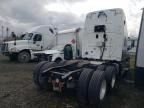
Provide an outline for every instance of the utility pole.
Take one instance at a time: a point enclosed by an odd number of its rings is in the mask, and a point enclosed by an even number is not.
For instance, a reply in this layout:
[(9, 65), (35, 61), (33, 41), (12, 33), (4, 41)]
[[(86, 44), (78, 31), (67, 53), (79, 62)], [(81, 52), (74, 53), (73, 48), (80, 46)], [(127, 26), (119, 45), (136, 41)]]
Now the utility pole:
[(9, 30), (8, 26), (6, 29), (7, 40), (8, 40)]
[(3, 32), (4, 26), (3, 25), (1, 26), (2, 30), (2, 42), (3, 40)]

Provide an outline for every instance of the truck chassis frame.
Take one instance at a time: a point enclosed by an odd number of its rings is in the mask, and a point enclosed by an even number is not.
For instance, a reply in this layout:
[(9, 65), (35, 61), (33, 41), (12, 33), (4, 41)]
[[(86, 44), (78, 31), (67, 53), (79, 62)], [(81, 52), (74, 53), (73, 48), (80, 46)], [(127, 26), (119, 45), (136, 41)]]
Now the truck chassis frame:
[[(125, 69), (126, 71), (126, 65), (120, 65), (123, 63), (127, 61), (129, 59), (125, 59), (124, 62), (111, 61), (107, 61), (103, 62), (103, 60), (101, 64), (90, 64), (92, 63), (88, 60), (75, 60), (63, 61), (59, 63), (51, 62), (44, 61), (38, 64), (35, 69), (33, 75), (34, 81), (36, 85), (40, 88), (60, 92), (64, 91), (66, 89), (74, 89), (77, 91), (78, 99), (79, 103), (83, 105), (84, 104), (88, 103), (93, 104), (98, 104), (102, 102), (103, 100), (106, 94), (106, 93), (110, 92), (113, 87), (114, 89), (115, 82), (117, 78), (117, 76), (118, 78)], [(92, 91), (96, 98), (93, 99), (93, 95), (92, 94), (91, 95)], [(105, 86), (105, 82), (102, 81), (106, 81), (106, 88)], [(93, 85), (95, 84), (98, 86), (94, 88), (95, 85)], [(96, 79), (94, 82), (93, 79)]]

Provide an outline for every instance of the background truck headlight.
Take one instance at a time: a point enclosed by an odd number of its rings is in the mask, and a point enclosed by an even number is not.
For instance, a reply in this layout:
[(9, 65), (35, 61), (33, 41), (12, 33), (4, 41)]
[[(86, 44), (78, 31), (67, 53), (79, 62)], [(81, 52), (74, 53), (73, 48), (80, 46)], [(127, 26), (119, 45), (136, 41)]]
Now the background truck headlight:
[(18, 50), (15, 48), (11, 48), (10, 51), (12, 52), (16, 52)]

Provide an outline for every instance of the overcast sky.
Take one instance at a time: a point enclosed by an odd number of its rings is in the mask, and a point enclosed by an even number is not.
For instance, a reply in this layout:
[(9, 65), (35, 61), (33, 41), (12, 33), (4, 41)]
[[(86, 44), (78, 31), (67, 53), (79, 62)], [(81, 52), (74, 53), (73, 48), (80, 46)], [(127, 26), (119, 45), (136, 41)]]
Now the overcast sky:
[(86, 14), (89, 12), (99, 10), (113, 8), (122, 8), (126, 14), (128, 30), (130, 35), (132, 35), (137, 36), (139, 28), (141, 15), (141, 8), (144, 7), (144, 0), (0, 0), (0, 35), (1, 33), (1, 28), (2, 24), (5, 28), (9, 27), (11, 31), (14, 31), (18, 33), (23, 32), (30, 28), (34, 26), (46, 24), (50, 24), (55, 25), (59, 30), (64, 29), (76, 27), (83, 26)]

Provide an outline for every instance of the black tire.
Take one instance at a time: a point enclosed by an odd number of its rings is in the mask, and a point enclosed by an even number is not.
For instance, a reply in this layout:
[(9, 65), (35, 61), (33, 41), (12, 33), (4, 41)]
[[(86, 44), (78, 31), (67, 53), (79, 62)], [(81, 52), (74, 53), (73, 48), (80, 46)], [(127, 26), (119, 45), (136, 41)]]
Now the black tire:
[(61, 58), (57, 58), (55, 61), (57, 63), (59, 63), (63, 60)]
[(40, 73), (47, 69), (53, 67), (57, 65), (57, 63), (53, 62), (46, 62), (48, 63), (44, 64), (40, 70), (40, 72), (39, 76), (40, 74), (39, 78), (39, 82), (41, 86), (42, 89), (51, 90), (52, 90), (52, 83), (48, 83), (49, 78), (48, 73), (44, 74), (42, 74)]
[(28, 63), (30, 61), (31, 57), (30, 53), (27, 51), (23, 51), (19, 53), (18, 56), (18, 61), (22, 63)]
[(103, 71), (105, 69), (105, 65), (99, 65), (97, 68), (97, 70), (99, 70)]
[(49, 76), (48, 78), (47, 72), (46, 74), (42, 74), (42, 72), (46, 69), (47, 69), (56, 65), (56, 63), (54, 62), (50, 62), (45, 61), (41, 62), (41, 63), (38, 69), (35, 69), (34, 73), (33, 71), (33, 77), (34, 81), (39, 88), (42, 89), (51, 90), (52, 88), (52, 84), (50, 83), (48, 83)]
[(33, 80), (36, 85), (40, 88), (41, 88), (39, 81), (39, 74), (41, 73), (39, 73), (42, 66), (48, 62), (44, 61), (39, 63), (35, 66), (35, 67), (33, 71)]
[[(88, 89), (88, 99), (90, 104), (93, 105), (99, 106), (100, 104), (105, 98), (107, 86), (106, 82), (105, 73), (106, 72), (98, 70), (94, 72), (91, 78)], [(101, 88), (104, 83), (105, 91), (103, 93), (105, 94), (101, 97), (103, 98), (100, 98)]]
[(94, 70), (92, 69), (84, 68), (80, 75), (78, 82), (77, 93), (77, 99), (79, 103), (79, 105), (82, 105), (80, 106), (87, 104), (88, 100), (88, 88), (89, 82), (93, 73)]
[(108, 92), (112, 91), (110, 90), (114, 88), (116, 80), (116, 76), (117, 70), (115, 67), (116, 66), (107, 66), (105, 71), (107, 83), (108, 88), (107, 91)]
[(120, 75), (120, 65), (117, 63), (113, 63), (114, 67), (115, 66), (117, 74), (116, 72), (117, 77), (118, 76)]

